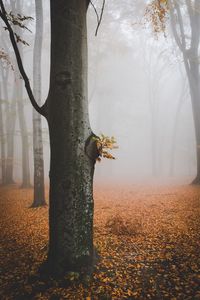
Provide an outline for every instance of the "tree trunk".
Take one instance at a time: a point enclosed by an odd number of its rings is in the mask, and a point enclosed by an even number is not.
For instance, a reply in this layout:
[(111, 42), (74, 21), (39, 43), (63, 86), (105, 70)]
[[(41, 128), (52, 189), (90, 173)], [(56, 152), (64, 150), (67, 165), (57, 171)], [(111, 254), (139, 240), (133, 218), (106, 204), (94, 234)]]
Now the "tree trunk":
[(14, 183), (13, 175), (14, 165), (14, 135), (15, 131), (16, 115), (16, 88), (14, 85), (13, 90), (12, 102), (8, 105), (10, 105), (9, 112), (8, 128), (7, 137), (7, 154), (6, 173), (6, 180), (7, 184), (11, 184)]
[(151, 128), (151, 147), (152, 165), (152, 175), (153, 177), (157, 177), (158, 175), (158, 160), (157, 162), (158, 157), (157, 153), (158, 151), (157, 146), (157, 129), (156, 122), (157, 124), (155, 117), (156, 119), (156, 115), (152, 114), (151, 119), (152, 117)]
[(31, 187), (30, 178), (30, 174), (29, 157), (29, 153), (28, 134), (24, 110), (23, 97), (22, 82), (23, 81), (19, 80), (17, 90), (17, 105), (19, 121), (20, 130), (21, 134), (22, 152), (22, 182), (21, 187), (24, 188), (29, 188)]
[[(31, 188), (30, 175), (29, 152), (28, 129), (27, 131), (26, 119), (24, 110), (23, 95), (23, 82), (20, 78), (18, 81), (17, 88), (17, 105), (19, 121), (19, 125), (21, 134), (22, 154), (22, 181), (21, 188)], [(21, 5), (22, 5), (21, 1), (16, 1), (15, 3), (16, 7), (13, 7), (15, 12), (17, 13), (21, 11)], [(22, 39), (23, 37), (23, 33), (21, 29), (22, 28), (16, 28), (16, 32)], [(21, 57), (23, 57), (23, 51), (21, 43), (19, 43), (18, 46)]]
[(198, 64), (196, 64), (192, 60), (190, 63), (190, 73), (191, 71), (190, 77), (191, 79), (189, 80), (190, 86), (190, 90), (192, 103), (193, 115), (195, 131), (196, 141), (196, 147), (197, 167), (197, 173), (196, 177), (193, 181), (192, 183), (195, 184), (200, 184), (200, 98), (199, 75)]
[(1, 66), (2, 80), (3, 90), (4, 100), (6, 101), (5, 116), (6, 116), (5, 121), (6, 133), (5, 131), (6, 141), (6, 150), (5, 171), (5, 184), (14, 184), (13, 175), (14, 149), (14, 135), (15, 119), (14, 113), (15, 109), (12, 105), (9, 100), (8, 89), (8, 77), (9, 71), (8, 69), (4, 69), (2, 65)]
[(174, 124), (173, 129), (172, 135), (172, 139), (170, 155), (170, 159), (169, 176), (172, 177), (173, 177), (175, 172), (175, 159), (176, 147), (177, 135), (179, 122), (180, 114), (183, 102), (182, 98), (184, 96), (182, 95), (180, 96), (182, 96), (179, 101), (178, 106), (176, 112)]
[(50, 237), (48, 259), (48, 270), (55, 275), (63, 275), (65, 271), (90, 272), (93, 264), (93, 179), (94, 167), (98, 152), (89, 123), (87, 93), (87, 48), (86, 15), (89, 0), (74, 0), (70, 1), (60, 0), (51, 0), (51, 59), (50, 88), (48, 98), (44, 106), (38, 106), (32, 94), (27, 76), (24, 71), (20, 56), (15, 42), (13, 33), (9, 23), (6, 18), (6, 13), (1, 0), (1, 5), (3, 13), (2, 17), (9, 31), (11, 40), (22, 76), (23, 76), (30, 100), (35, 109), (47, 118), (49, 127), (51, 152), (50, 169), (50, 207), (49, 211), (50, 231)]
[[(193, 116), (195, 134), (196, 140), (195, 138), (196, 144), (196, 149), (197, 169), (197, 173), (195, 178), (192, 182), (192, 184), (200, 184), (200, 76), (199, 72), (198, 55), (198, 47), (194, 49), (191, 46), (190, 51), (183, 51), (183, 55), (184, 63), (188, 79), (190, 92), (192, 106)], [(193, 38), (195, 40), (194, 35)]]
[[(33, 147), (34, 169), (34, 198), (33, 202), (32, 207), (36, 207), (46, 205), (45, 198), (44, 173), (43, 147), (42, 136), (42, 132), (41, 115), (39, 114), (33, 108)], [(33, 69), (33, 93), (38, 104), (42, 103), (41, 102), (41, 58), (42, 50), (43, 28), (43, 13), (42, 0), (35, 0), (36, 23), (35, 42), (34, 46)]]
[(59, 0), (51, 0), (51, 61), (50, 90), (47, 104), (48, 110), (48, 120), (50, 135), (51, 156), (50, 165), (50, 209), (49, 213), (50, 229), (50, 237), (48, 258), (49, 266), (54, 275), (60, 275), (67, 271), (75, 271), (79, 272), (89, 270), (93, 263), (93, 177), (95, 160), (97, 153), (95, 141), (92, 138), (92, 132), (90, 128), (88, 114), (87, 87), (87, 47), (86, 16), (88, 1), (78, 0), (69, 1)]
[(1, 149), (1, 174), (2, 178), (1, 183), (4, 185), (6, 182), (6, 164), (5, 147), (5, 135), (4, 128), (3, 115), (3, 111), (1, 95), (1, 84), (0, 86), (0, 131)]

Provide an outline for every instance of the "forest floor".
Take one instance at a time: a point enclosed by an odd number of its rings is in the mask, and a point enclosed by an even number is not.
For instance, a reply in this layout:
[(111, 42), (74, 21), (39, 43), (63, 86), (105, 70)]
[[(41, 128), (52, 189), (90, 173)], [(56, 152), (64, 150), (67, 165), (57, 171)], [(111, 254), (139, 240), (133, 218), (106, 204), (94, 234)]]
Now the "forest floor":
[(100, 256), (100, 260), (96, 266), (92, 283), (80, 283), (72, 278), (70, 287), (68, 277), (59, 282), (52, 279), (47, 280), (39, 278), (38, 273), (39, 266), (46, 259), (48, 239), (48, 207), (40, 208), (29, 208), (32, 200), (32, 190), (19, 189), (16, 185), (8, 188), (0, 188), (0, 299), (28, 300), (33, 299), (49, 299), (54, 300), (65, 299), (86, 300), (158, 299), (187, 300), (200, 299), (200, 187), (190, 186), (166, 187), (139, 187), (135, 186), (119, 187), (114, 186), (110, 187), (102, 186), (95, 189), (95, 224), (94, 229), (95, 233), (94, 240), (96, 248)]

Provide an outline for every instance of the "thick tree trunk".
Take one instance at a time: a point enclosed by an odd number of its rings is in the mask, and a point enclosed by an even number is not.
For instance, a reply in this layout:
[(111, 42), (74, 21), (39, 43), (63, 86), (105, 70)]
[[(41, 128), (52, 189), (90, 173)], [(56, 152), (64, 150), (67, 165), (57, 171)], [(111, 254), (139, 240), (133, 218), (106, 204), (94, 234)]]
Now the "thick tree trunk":
[(88, 1), (78, 0), (69, 1), (59, 0), (51, 0), (51, 64), (50, 87), (49, 95), (47, 104), (48, 110), (48, 120), (50, 135), (51, 156), (50, 167), (50, 238), (48, 260), (51, 272), (56, 275), (60, 275), (67, 271), (75, 271), (79, 272), (89, 270), (92, 265), (93, 255), (93, 176), (96, 153), (96, 144), (93, 140), (88, 117), (87, 86), (87, 49), (86, 16)]
[[(39, 114), (33, 108), (33, 147), (34, 169), (34, 198), (33, 202), (32, 207), (36, 207), (46, 205), (45, 198), (44, 173), (43, 147), (42, 136), (42, 130), (41, 115)], [(43, 13), (42, 0), (35, 0), (36, 23), (35, 42), (34, 47), (33, 70), (33, 93), (38, 104), (42, 103), (41, 102), (41, 58), (42, 50), (43, 28)]]
[(93, 177), (95, 161), (98, 153), (95, 141), (89, 123), (87, 93), (87, 46), (86, 23), (86, 14), (89, 0), (74, 0), (70, 1), (60, 0), (51, 0), (51, 63), (50, 86), (48, 99), (46, 103), (42, 108), (37, 105), (30, 89), (29, 82), (23, 68), (14, 39), (14, 35), (10, 26), (6, 19), (6, 14), (2, 2), (1, 5), (3, 12), (3, 19), (9, 30), (11, 41), (14, 47), (20, 70), (26, 84), (27, 91), (31, 102), (38, 112), (40, 112), (47, 118), (49, 126), (51, 151), (50, 172), (50, 238), (48, 258), (48, 267), (54, 275), (61, 275), (66, 271), (90, 272), (93, 264)]

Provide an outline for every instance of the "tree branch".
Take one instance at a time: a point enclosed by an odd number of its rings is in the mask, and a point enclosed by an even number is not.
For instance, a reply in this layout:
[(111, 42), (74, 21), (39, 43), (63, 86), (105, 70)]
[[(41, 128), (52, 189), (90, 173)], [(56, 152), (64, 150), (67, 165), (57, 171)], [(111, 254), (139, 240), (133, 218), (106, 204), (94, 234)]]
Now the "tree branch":
[(97, 23), (99, 23), (99, 16), (96, 8), (92, 1), (90, 1), (90, 3), (92, 6), (95, 12), (97, 19)]
[(19, 70), (22, 77), (25, 83), (25, 87), (32, 105), (38, 113), (46, 117), (45, 109), (44, 108), (45, 106), (40, 107), (37, 103), (34, 97), (29, 81), (28, 77), (24, 69), (20, 54), (15, 37), (13, 30), (8, 20), (6, 15), (6, 11), (2, 0), (0, 0), (0, 18), (2, 19), (6, 26), (8, 30), (10, 38), (15, 54)]
[(97, 26), (95, 34), (95, 36), (97, 36), (98, 30), (100, 26), (102, 19), (105, 5), (105, 0), (103, 0), (103, 2), (101, 12)]

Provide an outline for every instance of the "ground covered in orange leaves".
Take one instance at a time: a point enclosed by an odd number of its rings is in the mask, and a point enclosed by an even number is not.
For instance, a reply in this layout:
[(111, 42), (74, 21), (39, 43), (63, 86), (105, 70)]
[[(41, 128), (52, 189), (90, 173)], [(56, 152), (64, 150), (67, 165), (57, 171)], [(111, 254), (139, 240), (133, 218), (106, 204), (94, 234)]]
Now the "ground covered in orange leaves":
[(41, 279), (38, 275), (38, 268), (46, 257), (48, 246), (48, 207), (34, 209), (30, 207), (32, 199), (32, 191), (19, 189), (15, 186), (0, 189), (0, 299), (26, 300), (31, 299), (74, 299), (78, 300), (135, 299), (192, 299), (200, 299), (200, 187), (187, 186), (171, 187), (138, 187), (134, 186), (120, 187), (107, 187), (95, 188), (95, 233), (94, 240), (100, 259), (96, 267), (92, 282), (81, 283), (71, 277), (71, 286), (67, 277), (58, 282), (53, 279)]

